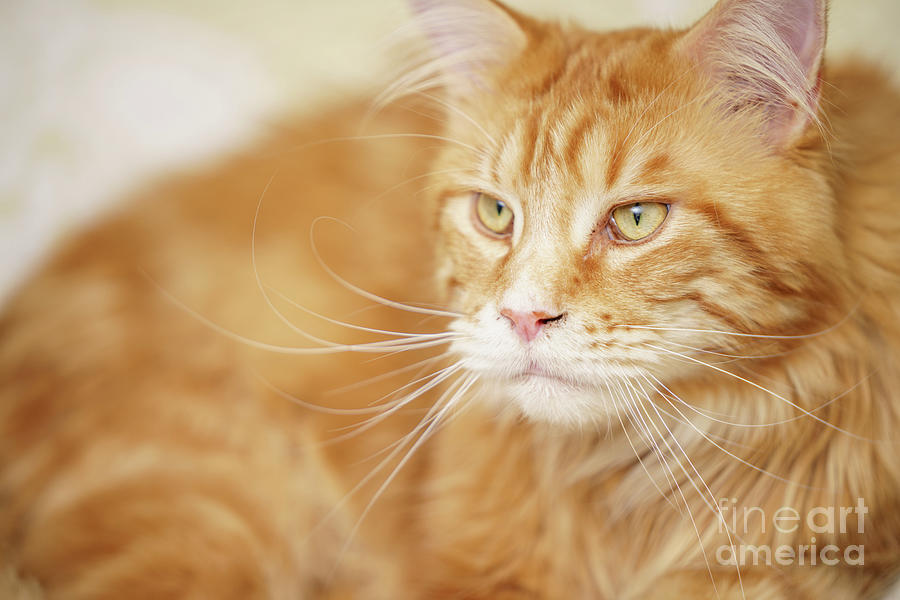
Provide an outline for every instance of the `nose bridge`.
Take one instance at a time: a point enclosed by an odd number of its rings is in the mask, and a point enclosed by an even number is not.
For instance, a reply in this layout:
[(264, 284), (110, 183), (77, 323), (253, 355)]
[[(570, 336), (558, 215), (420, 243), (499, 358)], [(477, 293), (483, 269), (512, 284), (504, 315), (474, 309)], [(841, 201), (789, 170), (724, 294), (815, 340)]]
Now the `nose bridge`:
[(563, 259), (559, 248), (552, 241), (554, 236), (544, 235), (543, 239), (533, 236), (521, 240), (507, 263), (498, 300), (500, 305), (513, 310), (524, 311), (538, 310), (552, 313), (557, 307), (558, 302), (556, 290), (556, 283)]

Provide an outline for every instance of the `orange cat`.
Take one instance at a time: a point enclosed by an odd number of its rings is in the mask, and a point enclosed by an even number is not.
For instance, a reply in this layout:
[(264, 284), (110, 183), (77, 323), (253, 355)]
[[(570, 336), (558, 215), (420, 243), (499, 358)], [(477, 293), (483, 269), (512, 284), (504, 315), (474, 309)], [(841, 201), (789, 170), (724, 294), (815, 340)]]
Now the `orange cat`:
[(385, 102), (423, 89), (430, 105), (394, 102), (356, 136), (365, 106), (348, 106), (210, 170), (157, 186), (107, 222), (71, 241), (13, 300), (0, 321), (0, 553), (8, 595), (54, 598), (602, 598), (872, 598), (882, 593), (900, 565), (900, 467), (893, 435), (900, 423), (900, 265), (900, 99), (883, 75), (859, 63), (822, 66), (826, 12), (823, 0), (723, 0), (689, 31), (634, 30), (601, 34), (531, 19), (490, 0), (413, 0), (414, 13), (436, 52), (384, 95)]

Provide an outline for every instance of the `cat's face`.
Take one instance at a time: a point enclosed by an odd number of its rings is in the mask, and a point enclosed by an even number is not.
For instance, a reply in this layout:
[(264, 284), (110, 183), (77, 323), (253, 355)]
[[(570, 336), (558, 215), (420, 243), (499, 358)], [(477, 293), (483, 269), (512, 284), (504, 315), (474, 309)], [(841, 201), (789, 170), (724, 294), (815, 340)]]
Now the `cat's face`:
[(778, 340), (728, 334), (795, 334), (811, 331), (820, 318), (814, 298), (830, 287), (824, 276), (840, 261), (828, 186), (800, 146), (819, 143), (814, 127), (781, 127), (788, 116), (725, 103), (715, 81), (690, 52), (698, 43), (684, 34), (650, 31), (600, 35), (519, 21), (515, 26), (526, 32), (524, 51), (453, 93), (447, 137), (455, 139), (437, 166), (439, 228), (444, 262), (440, 276), (455, 309), (463, 313), (450, 327), (464, 336), (452, 346), (466, 368), (502, 391), (493, 395), (516, 405), (529, 417), (567, 423), (586, 423), (615, 413), (616, 403), (681, 379), (703, 376), (721, 356), (776, 353), (785, 348)]

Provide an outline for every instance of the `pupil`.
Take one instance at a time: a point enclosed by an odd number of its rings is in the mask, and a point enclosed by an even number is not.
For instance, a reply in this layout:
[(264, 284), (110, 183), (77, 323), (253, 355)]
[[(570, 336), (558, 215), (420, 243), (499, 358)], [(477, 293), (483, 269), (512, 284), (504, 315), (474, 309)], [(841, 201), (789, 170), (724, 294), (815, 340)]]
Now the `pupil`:
[(636, 203), (631, 207), (631, 211), (634, 219), (635, 225), (639, 226), (642, 214), (642, 208), (640, 203)]
[(502, 202), (497, 202), (495, 206), (497, 212), (497, 216), (501, 215), (505, 206)]

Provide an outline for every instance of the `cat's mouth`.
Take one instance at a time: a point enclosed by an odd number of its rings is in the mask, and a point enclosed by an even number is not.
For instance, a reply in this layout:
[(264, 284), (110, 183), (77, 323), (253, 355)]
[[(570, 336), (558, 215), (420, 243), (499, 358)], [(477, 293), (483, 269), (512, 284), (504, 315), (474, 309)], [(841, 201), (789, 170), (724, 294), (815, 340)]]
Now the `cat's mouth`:
[(534, 362), (530, 362), (526, 368), (514, 378), (521, 380), (537, 379), (548, 380), (572, 386), (580, 386), (580, 383), (572, 379), (550, 371), (544, 367)]
[(579, 378), (576, 374), (563, 373), (537, 362), (528, 361), (525, 367), (507, 376), (504, 387), (508, 395), (501, 396), (511, 401), (527, 417), (536, 421), (566, 424), (582, 423), (586, 414), (593, 418), (594, 412), (599, 411), (606, 415), (603, 403), (598, 401), (596, 386), (590, 384), (590, 380)]

